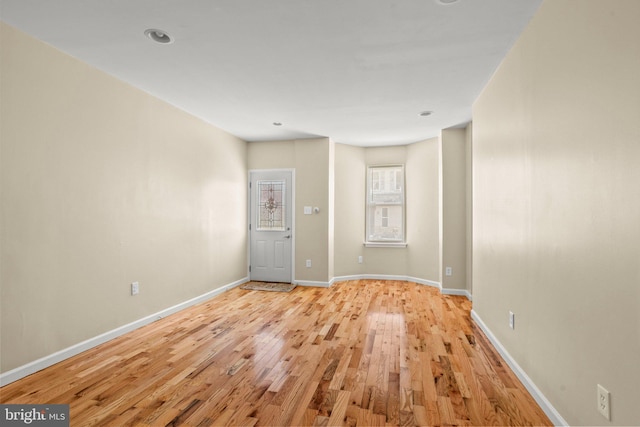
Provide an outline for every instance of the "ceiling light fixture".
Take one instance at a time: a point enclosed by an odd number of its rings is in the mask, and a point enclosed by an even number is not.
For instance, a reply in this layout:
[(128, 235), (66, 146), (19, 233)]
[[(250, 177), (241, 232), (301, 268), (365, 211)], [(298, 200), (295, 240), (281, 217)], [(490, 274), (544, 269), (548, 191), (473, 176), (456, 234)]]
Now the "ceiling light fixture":
[(165, 31), (157, 29), (148, 29), (143, 32), (146, 36), (155, 42), (161, 44), (168, 44), (173, 43), (173, 39)]
[(423, 111), (419, 113), (419, 116), (424, 117), (426, 117), (431, 115), (434, 113), (431, 111)]
[(459, 0), (437, 0), (438, 3), (442, 5), (449, 5), (457, 2)]

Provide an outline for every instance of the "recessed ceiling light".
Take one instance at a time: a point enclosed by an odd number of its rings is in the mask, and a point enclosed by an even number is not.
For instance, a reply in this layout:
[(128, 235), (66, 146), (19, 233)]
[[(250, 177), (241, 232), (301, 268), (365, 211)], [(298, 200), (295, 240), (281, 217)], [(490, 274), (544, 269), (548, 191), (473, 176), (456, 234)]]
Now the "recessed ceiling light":
[(434, 113), (431, 111), (423, 111), (419, 113), (419, 116), (424, 117), (426, 117), (431, 115)]
[(173, 39), (165, 31), (157, 29), (147, 29), (144, 33), (146, 36), (155, 42), (162, 44), (168, 44), (173, 43)]
[(449, 5), (457, 2), (459, 0), (436, 0), (439, 4), (444, 5)]
[(273, 122), (273, 125), (276, 126), (282, 126), (282, 123), (280, 122)]

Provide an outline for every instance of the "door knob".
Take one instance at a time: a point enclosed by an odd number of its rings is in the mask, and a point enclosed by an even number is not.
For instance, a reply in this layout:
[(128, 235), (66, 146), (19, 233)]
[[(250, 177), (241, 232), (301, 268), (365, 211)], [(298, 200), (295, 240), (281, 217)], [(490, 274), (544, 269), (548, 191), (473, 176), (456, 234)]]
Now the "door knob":
[(283, 237), (287, 239), (291, 238), (291, 235), (287, 235), (285, 236)]

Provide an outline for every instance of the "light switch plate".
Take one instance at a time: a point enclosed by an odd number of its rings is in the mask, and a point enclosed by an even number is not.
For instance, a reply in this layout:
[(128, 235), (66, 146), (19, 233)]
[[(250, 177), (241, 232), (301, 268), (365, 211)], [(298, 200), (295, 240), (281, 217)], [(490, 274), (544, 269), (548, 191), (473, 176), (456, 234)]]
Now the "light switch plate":
[(312, 207), (310, 206), (304, 206), (304, 214), (307, 215), (311, 215), (312, 213)]

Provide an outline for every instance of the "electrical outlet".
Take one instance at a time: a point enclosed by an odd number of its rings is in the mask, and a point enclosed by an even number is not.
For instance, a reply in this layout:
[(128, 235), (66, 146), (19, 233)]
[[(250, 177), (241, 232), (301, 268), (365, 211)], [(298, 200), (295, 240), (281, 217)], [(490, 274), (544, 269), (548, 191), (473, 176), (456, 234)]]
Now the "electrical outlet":
[(139, 293), (139, 282), (135, 282), (131, 283), (131, 295), (138, 295)]
[(509, 311), (509, 327), (512, 329), (516, 328), (515, 327), (515, 315), (513, 312)]
[(311, 268), (312, 264), (312, 262), (309, 258), (307, 261), (306, 259), (306, 266), (307, 268)]
[(598, 410), (607, 420), (611, 421), (610, 406), (610, 393), (602, 386), (599, 383), (597, 386)]
[(361, 264), (363, 263), (363, 256), (358, 256), (358, 263)]
[(448, 276), (452, 276), (452, 268), (450, 267), (446, 267), (445, 271), (445, 275)]

